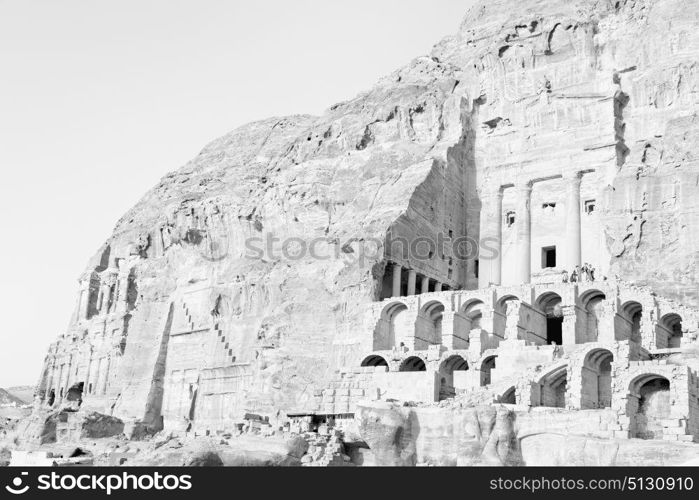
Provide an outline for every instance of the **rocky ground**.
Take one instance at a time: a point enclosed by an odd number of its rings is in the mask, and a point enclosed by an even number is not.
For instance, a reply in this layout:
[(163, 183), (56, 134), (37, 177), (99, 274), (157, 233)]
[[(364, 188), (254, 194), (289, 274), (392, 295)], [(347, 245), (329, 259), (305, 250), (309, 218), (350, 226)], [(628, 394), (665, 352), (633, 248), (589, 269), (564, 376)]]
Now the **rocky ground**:
[(0, 463), (8, 465), (13, 458), (13, 465), (40, 465), (153, 466), (354, 466), (348, 454), (352, 448), (345, 445), (342, 440), (342, 433), (328, 429), (318, 432), (294, 433), (278, 429), (266, 428), (262, 430), (249, 428), (239, 432), (211, 437), (187, 434), (181, 435), (164, 432), (132, 441), (123, 433), (101, 438), (68, 440), (40, 443), (23, 441), (21, 432), (9, 432), (0, 445)]

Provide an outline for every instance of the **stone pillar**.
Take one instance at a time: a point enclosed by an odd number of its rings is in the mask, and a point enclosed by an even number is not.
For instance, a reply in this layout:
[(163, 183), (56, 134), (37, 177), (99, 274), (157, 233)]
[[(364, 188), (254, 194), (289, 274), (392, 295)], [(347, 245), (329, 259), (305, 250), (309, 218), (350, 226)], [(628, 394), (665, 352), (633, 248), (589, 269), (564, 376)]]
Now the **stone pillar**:
[(437, 282), (435, 286), (435, 292), (441, 292), (442, 290), (442, 284), (441, 282)]
[(101, 286), (101, 293), (100, 291), (101, 302), (99, 303), (100, 309), (100, 314), (104, 314), (108, 313), (108, 308), (110, 292), (110, 286), (108, 282), (103, 282)]
[(517, 283), (530, 283), (531, 279), (531, 215), (530, 206), (532, 187), (530, 182), (525, 184), (521, 184), (516, 187), (516, 194), (517, 206), (515, 216), (516, 234), (517, 238), (516, 265), (516, 279)]
[(429, 285), (430, 279), (426, 276), (422, 276), (421, 279), (421, 294), (425, 294), (429, 293)]
[(56, 379), (57, 383), (55, 385), (55, 391), (56, 401), (59, 401), (61, 397), (60, 392), (60, 390), (63, 384), (64, 366), (65, 365), (61, 362), (58, 372), (58, 376)]
[(392, 267), (392, 297), (401, 297), (401, 287), (402, 265), (394, 263)]
[[(615, 314), (614, 305), (610, 302), (606, 301), (601, 308), (598, 309), (597, 338), (594, 340), (598, 342), (611, 343), (615, 341)], [(593, 341), (591, 338), (587, 341)]]
[(81, 321), (87, 318), (89, 304), (90, 282), (90, 278), (89, 277), (81, 279), (80, 283), (79, 308), (78, 317), (78, 321)]
[(522, 304), (520, 300), (512, 301), (508, 302), (507, 309), (505, 314), (506, 318), (504, 338), (506, 340), (519, 340), (520, 336), (519, 332), (520, 328), (521, 310)]
[(118, 283), (117, 287), (117, 291), (115, 294), (115, 312), (120, 314), (125, 313), (127, 309), (129, 276), (129, 271), (124, 265), (124, 269), (121, 269), (117, 278)]
[(481, 196), (482, 206), (480, 217), (479, 275), (479, 288), (486, 288), (492, 284), (501, 285), (502, 228), (502, 202), (503, 194), (502, 189), (499, 188), (493, 192), (485, 193)]
[(416, 291), (416, 278), (417, 274), (416, 271), (411, 269), (408, 273), (408, 286), (407, 295), (410, 296), (415, 295)]
[(577, 340), (576, 336), (577, 320), (577, 307), (573, 305), (562, 306), (563, 317), (562, 332), (562, 341), (563, 345), (575, 345)]
[(566, 249), (565, 268), (569, 273), (573, 271), (576, 266), (582, 265), (581, 252), (581, 199), (580, 194), (581, 176), (579, 171), (574, 173), (564, 176), (566, 193), (566, 214), (565, 245)]
[(93, 368), (93, 347), (89, 347), (89, 356), (87, 364), (87, 370), (84, 378), (83, 397), (89, 394), (89, 390)]
[(454, 335), (454, 330), (455, 314), (453, 311), (445, 310), (442, 315), (442, 320), (441, 343), (444, 346), (450, 349), (455, 348)]
[(107, 392), (108, 387), (109, 383), (110, 370), (111, 360), (111, 356), (106, 357), (106, 366), (104, 372), (104, 378), (102, 387), (100, 389), (100, 394), (105, 395)]

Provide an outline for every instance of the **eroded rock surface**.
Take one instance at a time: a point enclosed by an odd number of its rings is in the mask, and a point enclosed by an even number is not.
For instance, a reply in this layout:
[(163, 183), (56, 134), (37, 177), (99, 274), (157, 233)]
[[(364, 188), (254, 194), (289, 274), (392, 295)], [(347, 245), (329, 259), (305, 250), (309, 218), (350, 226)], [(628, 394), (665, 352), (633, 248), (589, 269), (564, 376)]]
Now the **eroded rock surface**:
[[(562, 410), (559, 415), (534, 414), (508, 405), (450, 408), (411, 407), (381, 402), (359, 404), (357, 415), (358, 432), (372, 450), (375, 465), (394, 466), (430, 465), (437, 466), (608, 466), (665, 466), (691, 464), (699, 458), (699, 450), (695, 444), (654, 440), (600, 438), (585, 428), (583, 415), (577, 422), (567, 421)], [(550, 425), (552, 418), (559, 421), (558, 427)]]
[(507, 409), (490, 406), (471, 407), (455, 411), (434, 408), (418, 408), (381, 402), (373, 404), (360, 404), (356, 416), (360, 435), (372, 451), (377, 465), (412, 466), (422, 463), (441, 466), (470, 465), (522, 465), (514, 425), (515, 415)]

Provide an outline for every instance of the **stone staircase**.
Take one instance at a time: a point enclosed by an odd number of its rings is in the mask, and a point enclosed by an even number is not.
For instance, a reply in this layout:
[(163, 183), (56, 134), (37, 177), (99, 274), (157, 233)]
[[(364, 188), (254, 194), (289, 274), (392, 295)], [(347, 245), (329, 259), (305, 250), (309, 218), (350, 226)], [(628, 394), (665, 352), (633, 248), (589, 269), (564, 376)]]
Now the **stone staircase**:
[(230, 346), (230, 344), (220, 324), (221, 323), (214, 323), (213, 330), (216, 334), (216, 348), (214, 356), (215, 364), (220, 364), (226, 366), (236, 362), (236, 358), (233, 354), (233, 350)]
[(198, 308), (196, 302), (193, 306), (182, 300), (176, 312), (172, 328), (172, 331), (174, 335), (211, 330), (211, 334), (215, 336), (213, 340), (214, 346), (212, 355), (214, 366), (228, 366), (236, 362), (236, 358), (233, 354), (233, 350), (230, 344), (230, 339), (226, 336), (223, 325), (220, 321), (211, 322), (212, 318), (208, 311), (204, 311), (202, 306)]

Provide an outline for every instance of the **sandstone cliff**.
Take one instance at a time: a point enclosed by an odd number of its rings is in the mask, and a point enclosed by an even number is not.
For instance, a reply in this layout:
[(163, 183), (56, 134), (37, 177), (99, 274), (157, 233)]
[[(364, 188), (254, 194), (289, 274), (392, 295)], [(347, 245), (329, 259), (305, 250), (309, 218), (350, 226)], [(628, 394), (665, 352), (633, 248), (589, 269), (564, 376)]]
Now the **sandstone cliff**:
[[(625, 280), (645, 282), (664, 294), (697, 306), (698, 155), (692, 147), (699, 141), (699, 79), (696, 54), (699, 47), (699, 6), (682, 0), (632, 1), (499, 1), (486, 1), (469, 10), (458, 33), (439, 42), (431, 53), (392, 73), (363, 95), (331, 107), (324, 115), (275, 118), (246, 125), (212, 142), (191, 162), (167, 176), (118, 222), (113, 235), (89, 263), (70, 330), (50, 349), (38, 391), (43, 400), (81, 382), (85, 405), (157, 427), (161, 418), (175, 426), (200, 418), (216, 420), (242, 410), (264, 411), (301, 409), (338, 366), (357, 364), (373, 326), (364, 324), (365, 305), (382, 298), (387, 261), (402, 263), (452, 287), (476, 288), (476, 253), (458, 257), (451, 247), (421, 259), (384, 248), (385, 235), (436, 238), (438, 233), (479, 241), (482, 192), (498, 180), (539, 174), (559, 164), (593, 170), (601, 189), (594, 193), (604, 243), (588, 257), (606, 273), (615, 273)], [(276, 239), (272, 253), (266, 250), (270, 236)]]

